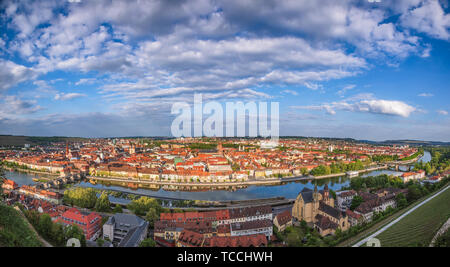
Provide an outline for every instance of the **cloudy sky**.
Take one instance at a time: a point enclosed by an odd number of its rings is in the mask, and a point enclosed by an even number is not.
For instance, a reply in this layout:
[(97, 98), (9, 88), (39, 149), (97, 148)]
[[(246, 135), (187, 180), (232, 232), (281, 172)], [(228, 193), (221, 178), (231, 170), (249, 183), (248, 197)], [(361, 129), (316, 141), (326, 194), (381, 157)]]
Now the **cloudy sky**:
[(450, 18), (448, 0), (384, 0), (380, 2), (349, 0), (283, 0), (258, 0), (115, 1), (111, 0), (9, 1), (0, 1), (0, 134), (85, 136), (94, 137), (170, 135), (170, 126), (174, 117), (170, 112), (173, 103), (179, 101), (193, 102), (193, 93), (201, 93), (205, 101), (276, 101), (280, 103), (280, 135), (343, 137), (377, 140), (396, 139), (418, 139), (450, 141), (450, 74)]

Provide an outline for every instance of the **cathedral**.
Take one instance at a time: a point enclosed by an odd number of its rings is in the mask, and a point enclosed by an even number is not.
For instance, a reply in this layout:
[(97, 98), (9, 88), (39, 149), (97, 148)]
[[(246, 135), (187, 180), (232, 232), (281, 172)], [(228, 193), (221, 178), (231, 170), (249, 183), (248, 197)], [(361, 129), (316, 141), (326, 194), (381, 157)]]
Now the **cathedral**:
[(338, 228), (339, 228), (343, 231), (347, 230), (350, 226), (346, 215), (334, 207), (334, 200), (331, 196), (330, 198), (328, 185), (325, 185), (324, 190), (317, 191), (317, 186), (312, 190), (305, 187), (298, 195), (293, 206), (292, 215), (298, 222), (304, 220), (309, 226), (313, 226), (322, 236), (333, 235)]

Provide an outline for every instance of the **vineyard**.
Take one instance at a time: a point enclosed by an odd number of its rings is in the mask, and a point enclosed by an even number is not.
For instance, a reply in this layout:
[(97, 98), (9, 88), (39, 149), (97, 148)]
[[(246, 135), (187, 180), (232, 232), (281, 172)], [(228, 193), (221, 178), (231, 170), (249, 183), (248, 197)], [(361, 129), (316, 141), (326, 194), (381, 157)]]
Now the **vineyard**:
[(419, 208), (404, 218), (387, 230), (376, 237), (380, 240), (383, 247), (397, 247), (428, 246), (434, 235), (445, 221), (450, 217), (450, 189), (447, 190)]

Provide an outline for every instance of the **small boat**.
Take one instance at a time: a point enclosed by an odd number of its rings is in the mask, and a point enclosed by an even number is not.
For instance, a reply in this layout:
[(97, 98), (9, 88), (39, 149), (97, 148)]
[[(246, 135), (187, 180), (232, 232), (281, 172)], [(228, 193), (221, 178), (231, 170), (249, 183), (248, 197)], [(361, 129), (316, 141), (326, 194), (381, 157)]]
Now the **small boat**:
[(350, 177), (354, 177), (359, 176), (359, 172), (357, 171), (348, 171), (346, 174)]

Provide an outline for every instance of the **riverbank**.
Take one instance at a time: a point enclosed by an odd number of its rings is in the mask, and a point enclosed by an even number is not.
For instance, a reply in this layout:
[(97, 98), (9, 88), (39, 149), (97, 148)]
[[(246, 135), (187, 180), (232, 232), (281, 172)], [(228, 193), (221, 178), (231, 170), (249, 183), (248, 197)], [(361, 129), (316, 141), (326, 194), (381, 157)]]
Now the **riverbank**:
[(60, 175), (61, 174), (56, 173), (52, 173), (40, 171), (27, 169), (18, 168), (4, 167), (5, 170), (13, 172), (17, 172), (30, 173), (42, 175), (47, 175), (56, 177)]
[[(345, 173), (338, 173), (334, 174), (320, 176), (297, 176), (278, 178), (273, 178), (259, 179), (236, 182), (208, 182), (204, 183), (200, 182), (185, 182), (163, 181), (154, 181), (131, 178), (126, 179), (122, 177), (109, 177), (87, 176), (87, 180), (88, 179), (110, 182), (129, 183), (133, 183), (153, 185), (164, 186), (177, 186), (208, 187), (215, 186), (219, 187), (228, 186), (239, 186), (262, 185), (269, 185), (280, 184), (288, 182), (294, 182), (304, 180), (324, 179), (331, 178), (342, 177), (348, 175)], [(375, 167), (357, 171), (358, 176), (364, 173), (380, 170), (388, 169), (387, 165)]]
[[(358, 173), (359, 174), (354, 176), (356, 177), (361, 175), (361, 174), (373, 171), (388, 169), (388, 166), (386, 165), (384, 166), (376, 167), (362, 170), (356, 171), (354, 171)], [(344, 173), (335, 173), (337, 174), (332, 174), (320, 176), (313, 176), (315, 180), (316, 179), (323, 179), (337, 177), (345, 176), (348, 174)]]
[(162, 186), (198, 187), (216, 187), (239, 186), (264, 185), (273, 185), (304, 180), (311, 180), (314, 178), (307, 176), (292, 177), (280, 178), (270, 178), (262, 180), (252, 180), (236, 182), (204, 182), (206, 183), (198, 182), (184, 182), (162, 181), (156, 181), (136, 179), (131, 178), (127, 179), (120, 177), (107, 177), (87, 176), (87, 180), (101, 181), (108, 182), (129, 183), (133, 184), (133, 183), (149, 185)]

